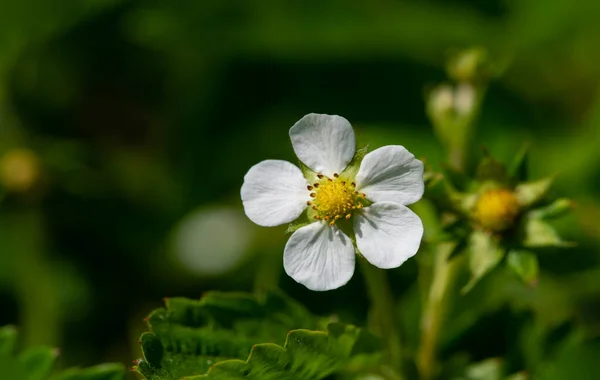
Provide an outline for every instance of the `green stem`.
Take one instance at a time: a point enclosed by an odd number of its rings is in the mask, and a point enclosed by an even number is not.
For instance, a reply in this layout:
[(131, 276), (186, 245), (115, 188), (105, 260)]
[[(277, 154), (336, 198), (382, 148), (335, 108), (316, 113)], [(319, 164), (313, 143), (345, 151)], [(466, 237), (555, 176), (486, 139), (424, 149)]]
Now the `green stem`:
[(61, 314), (60, 306), (57, 302), (56, 291), (51, 270), (43, 256), (44, 236), (44, 227), (39, 214), (35, 209), (4, 214), (0, 225), (4, 227), (4, 243), (7, 248), (7, 254), (12, 263), (15, 289), (19, 302), (21, 319), (20, 324), (24, 334), (24, 344), (27, 346), (43, 344), (48, 345), (59, 345)]
[(372, 305), (371, 311), (376, 323), (376, 327), (384, 342), (384, 358), (386, 363), (394, 374), (389, 378), (402, 379), (401, 371), (403, 358), (400, 334), (396, 327), (395, 308), (395, 304), (394, 300), (385, 271), (375, 267), (363, 259), (359, 259), (362, 272), (366, 282), (368, 292)]
[(434, 252), (435, 256), (433, 266), (432, 281), (426, 301), (421, 319), (421, 338), (419, 350), (417, 357), (417, 364), (421, 379), (426, 380), (433, 378), (437, 370), (437, 348), (440, 330), (446, 316), (448, 304), (448, 295), (456, 276), (459, 265), (459, 260), (448, 260), (451, 253), (454, 248), (456, 243), (445, 243), (437, 246)]

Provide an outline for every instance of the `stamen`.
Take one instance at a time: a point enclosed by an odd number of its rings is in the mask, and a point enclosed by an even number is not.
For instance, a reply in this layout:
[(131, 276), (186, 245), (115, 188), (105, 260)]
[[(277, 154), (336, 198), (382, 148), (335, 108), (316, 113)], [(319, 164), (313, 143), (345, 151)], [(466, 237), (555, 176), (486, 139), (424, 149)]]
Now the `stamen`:
[(352, 217), (352, 211), (364, 207), (361, 202), (361, 198), (365, 198), (366, 194), (356, 191), (356, 183), (342, 180), (339, 173), (333, 173), (331, 177), (319, 173), (317, 176), (321, 181), (306, 186), (310, 193), (311, 200), (306, 203), (310, 206), (315, 213), (314, 219), (326, 221), (332, 227), (337, 220), (345, 219), (348, 220)]
[(308, 206), (312, 205), (311, 201), (308, 201), (306, 202), (307, 206)]

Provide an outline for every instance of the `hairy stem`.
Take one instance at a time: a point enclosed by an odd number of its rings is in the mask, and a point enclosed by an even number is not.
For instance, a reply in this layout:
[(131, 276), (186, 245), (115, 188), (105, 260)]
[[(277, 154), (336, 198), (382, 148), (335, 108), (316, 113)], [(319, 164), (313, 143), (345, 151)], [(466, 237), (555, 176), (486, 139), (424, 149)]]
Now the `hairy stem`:
[(359, 260), (363, 275), (365, 279), (372, 306), (371, 311), (379, 333), (383, 339), (385, 359), (386, 363), (394, 374), (389, 378), (402, 379), (402, 360), (403, 362), (401, 339), (399, 332), (396, 326), (395, 309), (395, 305), (394, 300), (385, 271), (375, 267), (363, 259)]
[(438, 245), (434, 251), (435, 256), (433, 265), (432, 282), (424, 306), (423, 313), (421, 319), (421, 336), (420, 345), (417, 358), (417, 364), (421, 379), (426, 380), (433, 378), (436, 372), (437, 368), (436, 358), (439, 333), (447, 312), (448, 300), (448, 295), (454, 282), (459, 264), (458, 260), (448, 260), (451, 253), (455, 246), (455, 243), (445, 243)]

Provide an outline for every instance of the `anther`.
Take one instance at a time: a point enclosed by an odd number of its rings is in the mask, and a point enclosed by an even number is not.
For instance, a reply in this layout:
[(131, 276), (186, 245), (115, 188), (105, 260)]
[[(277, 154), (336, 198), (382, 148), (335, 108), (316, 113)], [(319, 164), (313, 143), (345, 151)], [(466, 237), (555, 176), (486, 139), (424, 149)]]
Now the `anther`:
[(335, 220), (331, 221), (329, 224), (330, 226), (334, 226), (335, 222)]
[(312, 209), (316, 211), (319, 209), (315, 206), (312, 206)]
[(325, 176), (321, 174), (317, 174), (317, 176), (320, 180), (321, 179)]
[(341, 214), (340, 216), (339, 214), (335, 216), (335, 218), (336, 220), (341, 218)]
[(360, 209), (361, 208), (364, 206), (362, 204), (358, 204), (356, 207)]
[(356, 186), (355, 182), (351, 182), (351, 186), (353, 187), (357, 187)]
[(364, 193), (360, 193), (361, 197), (365, 198), (366, 196), (366, 194)]
[(306, 202), (307, 206), (309, 206), (313, 204), (309, 201)]
[(309, 191), (313, 189), (313, 186), (308, 185), (307, 188)]
[(317, 220), (321, 219), (319, 218), (321, 217), (317, 215), (316, 214), (313, 218)]
[(328, 181), (331, 182), (333, 181), (331, 178), (327, 178)]
[(315, 183), (313, 184), (314, 188), (318, 188), (319, 186), (319, 184), (317, 183)]
[(326, 216), (322, 218), (326, 221), (329, 221), (330, 218), (328, 217), (330, 216)]
[(346, 185), (346, 181), (342, 181), (341, 183), (344, 187)]
[(351, 216), (350, 212), (349, 215), (348, 213), (345, 217), (346, 220), (349, 220)]
[(313, 193), (308, 194), (310, 195), (310, 197), (315, 198), (316, 197), (316, 193), (313, 192)]
[(339, 174), (337, 173), (335, 173), (332, 175), (336, 178), (340, 177), (339, 176)]

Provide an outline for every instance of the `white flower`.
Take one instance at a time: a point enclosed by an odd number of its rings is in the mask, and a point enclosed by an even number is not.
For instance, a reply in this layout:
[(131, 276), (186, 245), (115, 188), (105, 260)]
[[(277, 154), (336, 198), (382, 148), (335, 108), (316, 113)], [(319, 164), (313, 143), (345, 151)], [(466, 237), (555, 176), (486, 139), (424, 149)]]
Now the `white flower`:
[(314, 172), (305, 177), (300, 169), (285, 160), (266, 160), (252, 167), (245, 176), (241, 191), (241, 196), (246, 214), (254, 223), (263, 226), (275, 226), (292, 222), (305, 213), (314, 222), (300, 228), (292, 234), (284, 249), (284, 267), (287, 274), (311, 290), (323, 291), (337, 288), (347, 283), (353, 275), (355, 264), (355, 248), (348, 234), (354, 237), (358, 250), (372, 264), (380, 268), (395, 268), (414, 255), (419, 247), (423, 232), (421, 219), (405, 206), (420, 200), (424, 191), (423, 164), (402, 146), (385, 146), (367, 154), (357, 170), (348, 166), (355, 153), (355, 136), (350, 123), (343, 117), (309, 113), (296, 123), (289, 131), (294, 151), (300, 160)]

